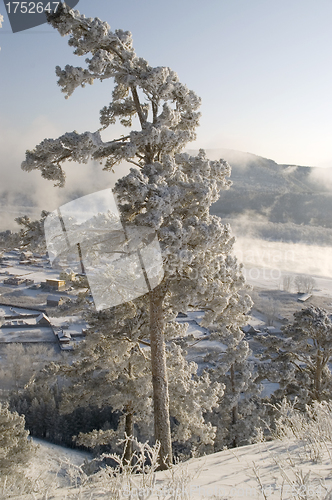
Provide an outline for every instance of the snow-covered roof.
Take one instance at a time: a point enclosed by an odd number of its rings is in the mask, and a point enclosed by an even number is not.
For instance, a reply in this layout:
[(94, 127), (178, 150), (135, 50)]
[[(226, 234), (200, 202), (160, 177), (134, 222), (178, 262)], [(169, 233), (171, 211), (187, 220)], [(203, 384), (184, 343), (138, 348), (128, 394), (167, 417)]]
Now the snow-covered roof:
[(70, 340), (71, 338), (71, 334), (67, 331), (59, 330), (57, 333), (58, 337), (60, 341), (63, 340)]
[(304, 302), (309, 299), (312, 295), (313, 294), (305, 293), (298, 297), (298, 301), (303, 302)]
[(50, 323), (50, 320), (46, 314), (42, 313), (36, 318), (36, 324), (37, 324), (42, 320), (44, 319), (45, 320), (49, 323)]
[(281, 333), (281, 332), (280, 328), (275, 327), (273, 326), (269, 326), (265, 328), (266, 332), (273, 334)]
[(242, 326), (242, 331), (245, 333), (258, 333), (261, 331), (257, 329), (253, 326), (249, 324), (248, 324), (243, 327)]

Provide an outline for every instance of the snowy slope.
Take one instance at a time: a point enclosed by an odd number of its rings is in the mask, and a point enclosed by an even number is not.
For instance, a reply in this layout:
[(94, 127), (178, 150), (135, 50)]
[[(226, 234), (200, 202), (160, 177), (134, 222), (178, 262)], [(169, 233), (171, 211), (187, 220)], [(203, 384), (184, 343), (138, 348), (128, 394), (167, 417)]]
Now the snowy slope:
[[(149, 500), (165, 499), (169, 500), (237, 499), (246, 498), (286, 500), (293, 498), (324, 499), (328, 490), (332, 488), (331, 457), (332, 447), (323, 455), (318, 463), (314, 463), (304, 456), (305, 450), (293, 442), (274, 442), (260, 443), (231, 450), (227, 450), (200, 458), (192, 459), (174, 468), (173, 479), (169, 471), (156, 473), (156, 480), (152, 490), (146, 489), (152, 495), (141, 496), (142, 500)], [(113, 496), (110, 489), (111, 479), (105, 480), (80, 487), (75, 484), (74, 473), (70, 482), (68, 460), (76, 467), (88, 455), (86, 454), (39, 442), (39, 449), (29, 468), (30, 477), (47, 477), (49, 484), (47, 495), (25, 495), (14, 498), (25, 500), (46, 498), (59, 500), (70, 499), (96, 499), (130, 498), (127, 490), (122, 487), (122, 496), (118, 497)], [(183, 494), (175, 497), (170, 495), (176, 484)], [(136, 475), (133, 479), (133, 488), (139, 488), (141, 477)], [(304, 477), (310, 470), (310, 476)], [(300, 497), (299, 493), (308, 495)], [(133, 495), (132, 499), (139, 497)]]

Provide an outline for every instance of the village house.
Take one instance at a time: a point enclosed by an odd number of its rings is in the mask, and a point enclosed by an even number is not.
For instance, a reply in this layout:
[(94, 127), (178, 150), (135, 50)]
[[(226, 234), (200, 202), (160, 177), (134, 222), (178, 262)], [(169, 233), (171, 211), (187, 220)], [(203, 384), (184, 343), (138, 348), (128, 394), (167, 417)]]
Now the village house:
[(56, 336), (57, 336), (61, 351), (62, 350), (73, 350), (72, 339), (71, 334), (67, 331), (65, 331), (61, 328), (55, 332)]
[(36, 321), (36, 325), (41, 326), (50, 326), (51, 324), (51, 322), (47, 315), (43, 313), (42, 313), (34, 320)]
[(43, 313), (38, 314), (34, 314), (28, 315), (29, 314), (10, 316), (5, 316), (4, 318), (5, 322), (1, 326), (1, 328), (11, 328), (19, 326), (29, 328), (34, 328), (44, 326), (50, 327), (51, 323), (50, 319)]
[(47, 286), (56, 290), (62, 290), (66, 287), (66, 283), (65, 280), (55, 279), (46, 279), (46, 284)]

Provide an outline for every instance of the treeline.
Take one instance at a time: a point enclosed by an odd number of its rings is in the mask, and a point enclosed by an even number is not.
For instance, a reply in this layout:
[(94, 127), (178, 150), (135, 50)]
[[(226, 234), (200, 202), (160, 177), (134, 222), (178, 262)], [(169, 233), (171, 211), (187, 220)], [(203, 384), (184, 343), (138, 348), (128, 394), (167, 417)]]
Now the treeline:
[[(30, 433), (34, 437), (44, 439), (55, 444), (73, 448), (77, 448), (82, 449), (83, 447), (76, 444), (72, 438), (82, 432), (87, 433), (95, 429), (116, 429), (119, 421), (119, 415), (115, 412), (113, 412), (111, 407), (105, 407), (101, 408), (90, 406), (76, 408), (70, 413), (65, 415), (60, 412), (61, 400), (61, 391), (56, 384), (54, 386), (33, 384), (20, 393), (11, 395), (9, 409), (25, 416), (25, 424)], [(100, 450), (93, 450), (97, 452)]]

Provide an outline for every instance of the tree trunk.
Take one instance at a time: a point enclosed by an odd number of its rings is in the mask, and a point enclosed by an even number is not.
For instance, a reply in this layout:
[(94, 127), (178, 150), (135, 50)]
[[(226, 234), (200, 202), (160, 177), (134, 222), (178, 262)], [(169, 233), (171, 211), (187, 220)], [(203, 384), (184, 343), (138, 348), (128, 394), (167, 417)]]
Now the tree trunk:
[(77, 246), (78, 252), (81, 268), (81, 273), (84, 274), (85, 274), (85, 270), (83, 262), (83, 260), (81, 248), (79, 243), (77, 243)]
[[(129, 411), (126, 415), (125, 420), (125, 432), (128, 437), (133, 436), (134, 415), (130, 412)], [(133, 451), (133, 448), (132, 441), (128, 441), (124, 452), (124, 463), (129, 464), (131, 460)]]
[[(232, 424), (233, 426), (237, 423), (238, 419), (238, 403), (236, 403), (234, 407), (233, 405), (232, 412)], [(235, 395), (235, 375), (234, 364), (232, 364), (230, 370), (231, 379), (231, 383), (232, 391), (233, 395)], [(233, 443), (233, 447), (237, 447), (238, 446), (236, 437), (234, 435)]]
[(171, 437), (169, 413), (169, 400), (168, 385), (166, 363), (166, 354), (163, 333), (163, 310), (162, 305), (165, 294), (163, 283), (158, 286), (149, 292), (150, 304), (150, 335), (151, 355), (152, 375), (154, 408), (154, 422), (155, 440), (160, 442), (160, 463), (159, 470), (165, 470), (172, 462), (172, 456)]
[(317, 401), (321, 402), (321, 389), (322, 369), (322, 363), (321, 354), (318, 346), (316, 361), (316, 368), (314, 380), (314, 387)]

